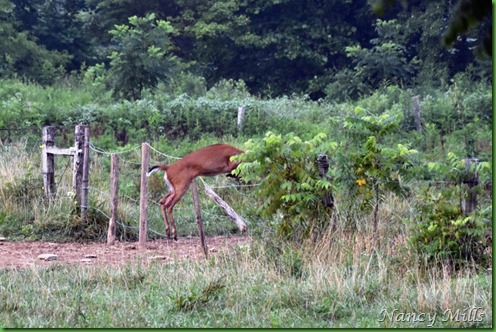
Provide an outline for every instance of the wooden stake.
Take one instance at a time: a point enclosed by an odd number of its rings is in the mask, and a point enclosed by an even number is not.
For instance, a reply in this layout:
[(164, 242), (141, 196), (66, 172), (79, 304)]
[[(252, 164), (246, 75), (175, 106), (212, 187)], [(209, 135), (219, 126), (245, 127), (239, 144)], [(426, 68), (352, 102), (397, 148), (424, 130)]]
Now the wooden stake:
[(140, 211), (139, 234), (139, 245), (140, 249), (145, 249), (147, 238), (147, 209), (148, 183), (146, 174), (148, 170), (150, 158), (149, 147), (148, 143), (142, 143), (142, 159), (141, 172), (140, 207)]
[(412, 108), (414, 119), (415, 124), (417, 132), (422, 132), (421, 115), (420, 96), (417, 95), (417, 96), (412, 97), (412, 102), (413, 108)]
[(84, 142), (84, 125), (77, 125), (75, 128), (74, 142), (75, 140), (74, 147), (75, 149), (73, 167), (73, 190), (75, 194), (75, 199), (76, 205), (79, 209), (81, 206), (81, 194), (83, 167), (83, 155), (82, 150)]
[[(328, 174), (329, 165), (329, 161), (328, 156), (324, 154), (320, 154), (317, 158), (317, 163), (320, 177), (325, 178), (323, 179), (328, 179), (327, 172)], [(334, 207), (334, 198), (331, 190), (328, 190), (323, 196), (323, 203), (328, 207)]]
[(88, 207), (88, 202), (89, 168), (89, 150), (90, 134), (89, 127), (85, 125), (84, 130), (84, 134), (83, 155), (82, 176), (81, 199), (81, 216), (84, 221), (87, 217)]
[(240, 106), (238, 109), (237, 126), (238, 131), (240, 132), (242, 129), (244, 120), (245, 112), (245, 108), (244, 106)]
[(109, 225), (107, 237), (107, 245), (114, 245), (116, 238), (116, 223), (118, 216), (118, 177), (119, 173), (118, 164), (118, 155), (114, 153), (111, 156), (111, 217), (109, 221)]
[(473, 212), (477, 207), (477, 187), (476, 187), (479, 183), (479, 178), (476, 170), (471, 170), (471, 165), (475, 163), (475, 164), (480, 161), (476, 158), (467, 158), (464, 160), (466, 172), (465, 178), (463, 179), (463, 183), (466, 184), (466, 193), (463, 194), (462, 205), (462, 210), (464, 215), (467, 215)]
[(54, 155), (48, 152), (50, 148), (54, 147), (55, 143), (54, 141), (55, 127), (48, 126), (43, 128), (42, 147), (42, 166), (43, 182), (45, 195), (49, 200), (53, 199), (55, 192), (54, 164)]
[(207, 245), (205, 241), (205, 237), (202, 219), (201, 216), (201, 211), (199, 201), (198, 189), (196, 184), (196, 180), (193, 180), (191, 185), (192, 187), (192, 194), (194, 205), (196, 218), (198, 229), (199, 234), (201, 242), (201, 246), (203, 249), (206, 258), (208, 258), (208, 249)]

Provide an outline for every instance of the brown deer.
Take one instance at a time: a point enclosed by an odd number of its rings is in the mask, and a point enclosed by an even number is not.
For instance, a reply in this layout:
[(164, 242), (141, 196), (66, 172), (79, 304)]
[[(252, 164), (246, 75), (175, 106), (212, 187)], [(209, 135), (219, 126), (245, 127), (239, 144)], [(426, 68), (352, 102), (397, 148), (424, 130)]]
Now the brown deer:
[(164, 179), (169, 191), (159, 202), (164, 220), (167, 237), (171, 237), (168, 214), (170, 217), (170, 225), (172, 229), (172, 236), (177, 242), (176, 229), (173, 214), (173, 209), (176, 204), (183, 196), (187, 191), (190, 185), (195, 178), (199, 176), (213, 176), (228, 173), (228, 176), (237, 167), (239, 163), (230, 160), (232, 156), (238, 155), (245, 152), (227, 144), (216, 144), (202, 148), (191, 153), (179, 160), (169, 165), (157, 165), (150, 167), (147, 177), (158, 171), (164, 171)]

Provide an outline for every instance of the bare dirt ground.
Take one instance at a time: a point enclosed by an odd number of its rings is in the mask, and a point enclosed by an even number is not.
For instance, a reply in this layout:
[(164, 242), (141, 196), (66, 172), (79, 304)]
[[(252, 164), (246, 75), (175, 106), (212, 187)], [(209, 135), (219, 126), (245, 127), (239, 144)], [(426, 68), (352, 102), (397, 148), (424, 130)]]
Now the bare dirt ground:
[[(165, 263), (171, 263), (175, 261), (188, 259), (196, 261), (206, 259), (201, 247), (199, 238), (191, 237), (179, 238), (177, 242), (170, 240), (159, 240), (147, 242), (146, 249), (140, 249), (137, 242), (116, 242), (115, 245), (109, 246), (105, 243), (64, 243), (42, 242), (26, 242), (4, 241), (0, 242), (0, 269), (11, 268), (23, 268), (49, 265), (54, 263), (88, 265), (109, 265), (116, 266), (139, 261), (157, 261)], [(232, 248), (237, 245), (243, 246), (249, 244), (250, 238), (246, 236), (232, 237), (217, 236), (205, 238), (210, 256)], [(37, 257), (42, 254), (49, 254), (58, 255), (56, 260), (45, 261)]]

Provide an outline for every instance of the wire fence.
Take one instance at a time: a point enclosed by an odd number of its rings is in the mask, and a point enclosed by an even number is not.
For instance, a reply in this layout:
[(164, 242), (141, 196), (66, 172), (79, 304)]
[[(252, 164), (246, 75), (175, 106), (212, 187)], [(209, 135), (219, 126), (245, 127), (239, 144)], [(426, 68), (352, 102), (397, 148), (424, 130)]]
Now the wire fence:
[[(105, 157), (109, 157), (114, 154), (119, 155), (119, 164), (123, 163), (141, 167), (141, 145), (139, 145), (122, 150), (108, 151), (90, 142), (90, 148), (93, 153)], [(160, 210), (160, 205), (155, 198), (148, 197), (147, 202), (154, 207), (155, 213), (149, 213), (149, 223), (148, 228), (151, 233), (164, 238), (165, 234), (156, 230), (157, 224), (162, 222), (162, 215), (156, 212)], [(119, 190), (118, 199), (119, 210), (134, 210), (135, 215), (139, 216), (139, 197), (132, 197)], [(223, 190), (235, 190), (237, 195), (241, 194), (247, 199), (251, 198), (249, 195), (240, 193), (240, 187), (253, 187), (260, 184), (226, 184), (226, 180), (211, 180), (208, 185), (212, 188)], [(148, 145), (153, 153), (150, 164), (169, 164), (182, 158), (165, 153), (154, 147), (149, 144)], [(229, 218), (224, 214), (214, 213), (217, 208), (215, 204), (207, 205), (203, 204), (202, 214), (211, 220), (220, 220)], [(111, 200), (111, 195), (109, 190), (93, 186), (90, 186), (90, 197), (96, 198), (108, 202)], [(193, 204), (190, 197), (184, 197), (180, 206), (174, 208), (184, 216), (190, 214), (188, 219), (192, 218), (193, 212)], [(119, 167), (119, 182), (125, 182), (127, 178), (135, 178), (140, 176), (137, 172), (129, 173), (129, 168)], [(115, 220), (119, 227), (136, 231), (140, 228), (122, 220)], [(106, 218), (110, 219), (109, 215), (100, 208), (90, 206), (90, 208), (100, 213)], [(163, 188), (163, 195), (166, 194), (166, 186), (164, 181)], [(201, 183), (206, 184), (208, 183), (200, 177)], [(107, 183), (110, 183), (110, 174), (109, 172)], [(122, 171), (127, 172), (127, 174), (121, 174)], [(120, 187), (124, 183), (120, 183)], [(140, 219), (136, 216), (136, 220)], [(137, 194), (140, 194), (138, 189)]]
[[(139, 177), (139, 173), (132, 170), (141, 167), (141, 145), (132, 146), (125, 149), (120, 149), (113, 151), (108, 151), (90, 142), (90, 150), (96, 155), (100, 156), (102, 160), (114, 154), (120, 155), (119, 162), (130, 165), (128, 168), (121, 167), (119, 168), (127, 174), (122, 174), (121, 178), (128, 178), (135, 179)], [(201, 182), (208, 185), (212, 188), (222, 190), (230, 190), (235, 191), (236, 195), (244, 197), (254, 203), (254, 197), (242, 191), (242, 188), (252, 188), (260, 185), (262, 183), (237, 185), (223, 181), (200, 178)], [(90, 175), (90, 199), (101, 202), (110, 202), (110, 193), (108, 184), (110, 183), (110, 172), (107, 172), (108, 180), (106, 183), (99, 178), (98, 185), (92, 185), (94, 178)], [(139, 215), (139, 198), (126, 194), (126, 191), (120, 190), (119, 195), (119, 203), (121, 211), (127, 209), (128, 215)], [(157, 231), (157, 223), (162, 223), (162, 218), (157, 200), (149, 197), (148, 202), (156, 212), (150, 215), (154, 221), (149, 228), (150, 232), (158, 236), (165, 237), (164, 233)], [(164, 164), (169, 164), (181, 158), (163, 152), (149, 144), (150, 150), (154, 152), (151, 157), (151, 163)], [(452, 183), (438, 179), (426, 180), (420, 180), (412, 179), (412, 183), (437, 186), (441, 186)], [(223, 214), (217, 214), (215, 210), (207, 206), (202, 209), (202, 213), (209, 217), (211, 220), (225, 218), (229, 218)], [(121, 227), (135, 231), (138, 230), (137, 222), (138, 218), (136, 218), (136, 226), (131, 222), (127, 222), (122, 216), (120, 220), (116, 220), (117, 224)], [(177, 210), (187, 212), (193, 215), (193, 209), (191, 200), (187, 197), (183, 200), (186, 204), (177, 207)], [(109, 219), (109, 207), (97, 206), (90, 204), (89, 208), (99, 213)], [(62, 173), (57, 176), (60, 183), (65, 176), (71, 163), (70, 159), (64, 162)], [(26, 130), (32, 130), (32, 128), (0, 128), (0, 130), (15, 130), (19, 131)], [(90, 174), (98, 167), (97, 162), (93, 161), (90, 164)], [(163, 195), (166, 194), (166, 187), (164, 183), (163, 188)], [(426, 162), (419, 166), (427, 167), (428, 163)], [(65, 198), (69, 198), (69, 194), (61, 197)], [(96, 173), (104, 173), (101, 169)]]

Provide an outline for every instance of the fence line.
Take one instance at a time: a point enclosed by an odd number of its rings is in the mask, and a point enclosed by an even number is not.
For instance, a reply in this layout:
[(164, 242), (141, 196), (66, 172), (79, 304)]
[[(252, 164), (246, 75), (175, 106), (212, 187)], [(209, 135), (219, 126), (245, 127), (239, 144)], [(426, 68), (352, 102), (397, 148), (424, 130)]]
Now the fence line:
[(92, 143), (90, 141), (90, 148), (94, 151), (101, 154), (109, 155), (116, 154), (118, 155), (126, 153), (131, 152), (140, 148), (140, 146), (138, 146), (131, 148), (127, 150), (114, 152), (109, 152), (102, 149), (96, 146)]
[[(127, 225), (122, 223), (117, 219), (115, 220), (116, 224), (117, 224), (123, 228), (138, 230), (139, 230), (139, 226), (137, 226)], [(89, 208), (99, 212), (100, 213), (105, 217), (108, 219), (112, 218), (108, 215), (102, 210), (96, 207), (89, 207)], [(149, 231), (157, 235), (164, 237), (165, 235), (166, 234), (160, 233), (152, 229), (149, 229)]]
[[(135, 204), (139, 204), (139, 200), (135, 199), (131, 197), (120, 193), (119, 196), (128, 200)], [(110, 197), (110, 193), (104, 192), (95, 187), (90, 186), (89, 189), (99, 193), (99, 194), (104, 195), (108, 197)], [(207, 211), (203, 211), (201, 212), (210, 216), (220, 217), (224, 216), (219, 214), (209, 212)], [(148, 202), (153, 204), (157, 206), (160, 206), (160, 204), (154, 200), (149, 198), (148, 197)], [(180, 210), (178, 211), (184, 210), (191, 210), (185, 207), (177, 206), (176, 206), (174, 210)]]
[(161, 155), (171, 159), (175, 159), (177, 160), (181, 159), (181, 157), (177, 157), (165, 154), (154, 148), (148, 143), (144, 143), (147, 144), (150, 148), (150, 149)]
[[(96, 153), (109, 156), (113, 154), (122, 155), (136, 151), (140, 146), (133, 147), (122, 151), (110, 152), (98, 147), (91, 143), (90, 144), (90, 149)], [(200, 179), (205, 187), (206, 186), (217, 189), (223, 189), (230, 188), (235, 189), (239, 192), (239, 187), (256, 187), (261, 185), (263, 183), (237, 185), (233, 184), (213, 186), (208, 185), (206, 181), (201, 176)], [(430, 184), (440, 184), (453, 183), (451, 181), (427, 180), (411, 179), (404, 183)], [(170, 159), (180, 159), (182, 158), (166, 154), (153, 147), (148, 143), (143, 143), (142, 146), (145, 145), (155, 153)], [(121, 227), (134, 230), (140, 230), (139, 226), (126, 225), (121, 221), (116, 218), (115, 222)], [(118, 196), (127, 199), (129, 203), (137, 205), (138, 200), (123, 194), (119, 194)], [(110, 196), (109, 192), (104, 192), (94, 187), (91, 187), (94, 191), (106, 196)], [(146, 197), (147, 204), (151, 203), (158, 207), (159, 203), (152, 199)], [(149, 229), (151, 233), (155, 234), (161, 237), (166, 235), (153, 229)], [(225, 216), (207, 211), (203, 212), (210, 216), (224, 217)], [(126, 161), (126, 158), (122, 158), (122, 162), (134, 165), (139, 165), (142, 163)], [(108, 215), (98, 208), (93, 208), (101, 213), (106, 217), (110, 219)], [(427, 166), (428, 162), (424, 162), (411, 166), (413, 167), (422, 165)], [(178, 207), (179, 210), (185, 209), (192, 210), (192, 206), (188, 208)], [(127, 211), (132, 214), (137, 212), (133, 209)], [(336, 205), (336, 213), (342, 213)], [(412, 208), (408, 202), (409, 209), (413, 209)], [(127, 208), (132, 207), (127, 204)]]

